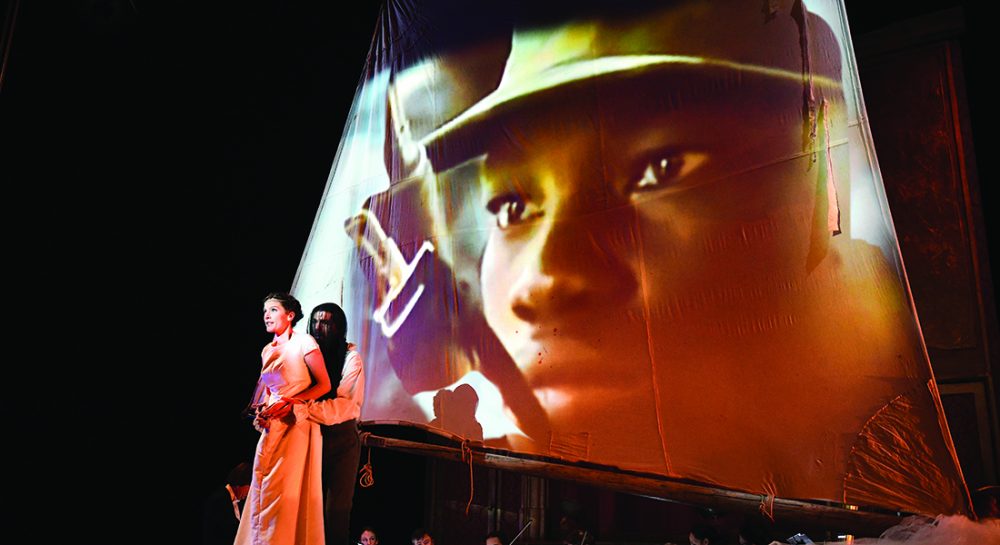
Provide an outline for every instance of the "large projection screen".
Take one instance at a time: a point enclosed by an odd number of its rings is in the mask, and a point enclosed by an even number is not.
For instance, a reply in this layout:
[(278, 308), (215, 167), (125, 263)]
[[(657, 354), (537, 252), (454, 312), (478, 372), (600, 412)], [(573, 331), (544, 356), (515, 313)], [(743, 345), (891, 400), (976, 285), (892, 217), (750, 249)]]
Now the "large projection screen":
[(843, 6), (839, 1), (712, 1), (542, 4), (543, 12), (486, 7), (465, 15), (451, 2), (388, 1), (379, 20), (367, 63), (293, 288), (306, 309), (325, 301), (340, 302), (349, 315), (349, 339), (357, 343), (366, 363), (368, 385), (362, 420), (410, 422), (515, 452), (593, 463), (782, 498), (831, 501), (933, 514), (967, 512), (968, 500), (912, 304), (868, 129)]

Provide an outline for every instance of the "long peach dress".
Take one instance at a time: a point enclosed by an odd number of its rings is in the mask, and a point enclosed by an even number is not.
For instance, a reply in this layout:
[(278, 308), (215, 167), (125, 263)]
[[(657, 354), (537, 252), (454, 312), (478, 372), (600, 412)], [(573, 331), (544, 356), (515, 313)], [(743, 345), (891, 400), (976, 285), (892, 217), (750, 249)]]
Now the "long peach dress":
[[(294, 404), (292, 413), (280, 420), (272, 420), (268, 429), (262, 432), (255, 455), (251, 488), (240, 523), (234, 545), (324, 545), (324, 534), (321, 472), (322, 441), (319, 425), (309, 420), (307, 404)], [(272, 342), (265, 346), (262, 352), (261, 380), (267, 390), (267, 405), (275, 403), (282, 397), (293, 396), (309, 387), (312, 381), (304, 356), (319, 348), (315, 340), (307, 334), (290, 332), (286, 342), (279, 344)]]

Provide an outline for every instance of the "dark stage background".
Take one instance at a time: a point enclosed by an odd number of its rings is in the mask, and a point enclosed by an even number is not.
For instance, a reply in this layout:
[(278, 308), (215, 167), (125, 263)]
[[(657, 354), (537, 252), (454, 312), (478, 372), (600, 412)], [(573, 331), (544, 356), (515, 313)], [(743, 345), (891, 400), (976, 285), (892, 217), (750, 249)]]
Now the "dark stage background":
[[(8, 377), (19, 394), (9, 434), (20, 464), (10, 473), (22, 487), (21, 504), (45, 523), (14, 517), (38, 536), (71, 535), (76, 543), (137, 542), (196, 543), (201, 499), (222, 483), (230, 466), (252, 456), (256, 433), (241, 415), (259, 371), (259, 348), (268, 340), (260, 321), (260, 300), (268, 291), (289, 288), (321, 197), (375, 26), (379, 3), (216, 2), (123, 0), (75, 0), (52, 5), (27, 1), (2, 3), (6, 24), (17, 7), (0, 94), (0, 177), (6, 190), (8, 266), (17, 276), (9, 286), (8, 329), (25, 354), (10, 358)], [(983, 201), (996, 197), (995, 167), (988, 159), (994, 143), (985, 120), (987, 67), (997, 47), (988, 37), (995, 23), (977, 3), (942, 0), (875, 2), (850, 0), (846, 8), (855, 37), (900, 20), (962, 4), (968, 29), (961, 41)], [(422, 518), (422, 462), (402, 456), (387, 456), (376, 482), (392, 500), (382, 510), (401, 526), (416, 526)], [(998, 221), (987, 211), (984, 216), (991, 236)]]

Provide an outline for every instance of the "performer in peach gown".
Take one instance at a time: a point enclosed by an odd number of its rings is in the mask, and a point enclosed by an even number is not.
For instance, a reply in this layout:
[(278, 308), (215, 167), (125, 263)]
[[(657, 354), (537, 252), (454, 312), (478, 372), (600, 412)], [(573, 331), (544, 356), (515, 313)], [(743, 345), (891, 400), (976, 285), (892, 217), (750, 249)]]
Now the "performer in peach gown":
[(324, 545), (321, 469), (322, 441), (318, 424), (309, 420), (307, 402), (327, 393), (331, 386), (322, 355), (315, 340), (307, 334), (295, 332), (292, 327), (303, 315), (300, 303), (288, 293), (273, 293), (266, 297), (264, 303), (264, 320), (267, 331), (274, 334), (274, 340), (263, 348), (259, 407), (254, 424), (262, 433), (256, 450), (251, 488), (235, 541), (235, 545)]

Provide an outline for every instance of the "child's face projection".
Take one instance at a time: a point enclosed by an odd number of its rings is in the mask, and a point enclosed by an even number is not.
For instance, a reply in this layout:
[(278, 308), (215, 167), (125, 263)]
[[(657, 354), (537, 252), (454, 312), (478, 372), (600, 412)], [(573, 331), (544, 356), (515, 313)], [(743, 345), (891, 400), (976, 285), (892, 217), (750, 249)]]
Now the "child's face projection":
[(749, 306), (726, 303), (726, 290), (755, 285), (762, 290), (804, 267), (820, 174), (809, 151), (804, 149), (800, 86), (786, 82), (741, 83), (739, 93), (725, 91), (725, 75), (704, 76), (704, 81), (682, 79), (666, 98), (643, 92), (641, 81), (611, 83), (590, 97), (573, 96), (510, 120), (487, 153), (481, 171), (482, 213), (492, 219), (481, 268), (482, 300), (487, 321), (546, 406), (557, 414), (577, 398), (593, 402), (624, 393), (653, 401), (648, 392), (633, 392), (630, 383), (648, 384), (654, 361), (682, 365), (685, 344), (699, 344), (721, 331), (777, 312), (772, 299), (762, 295)]

